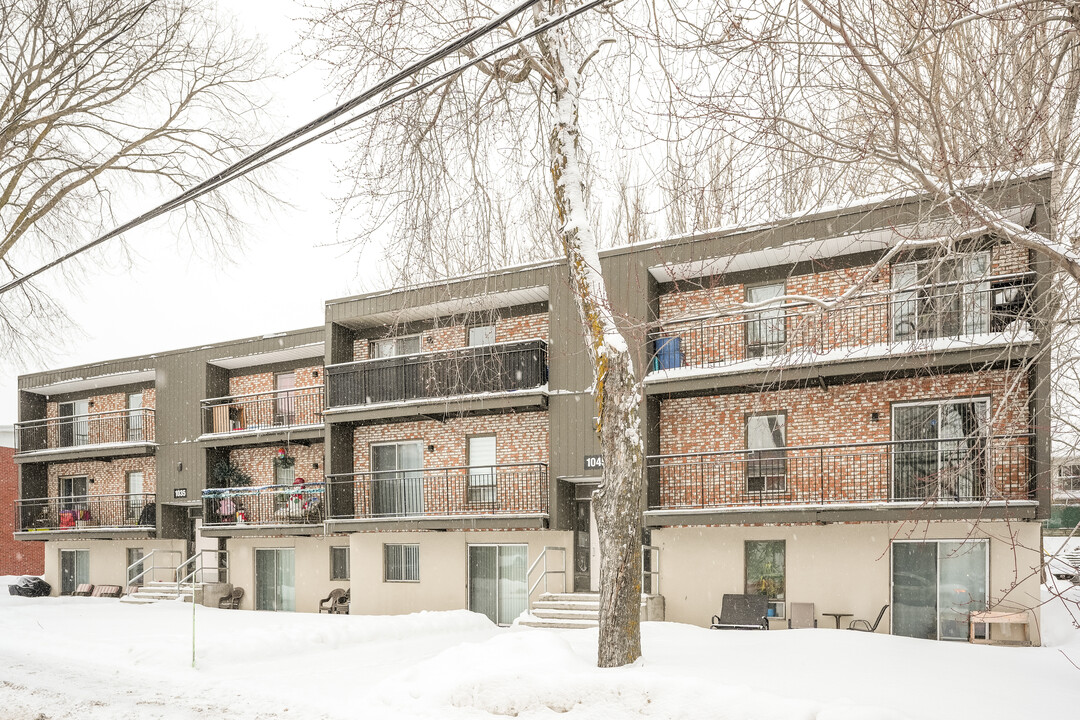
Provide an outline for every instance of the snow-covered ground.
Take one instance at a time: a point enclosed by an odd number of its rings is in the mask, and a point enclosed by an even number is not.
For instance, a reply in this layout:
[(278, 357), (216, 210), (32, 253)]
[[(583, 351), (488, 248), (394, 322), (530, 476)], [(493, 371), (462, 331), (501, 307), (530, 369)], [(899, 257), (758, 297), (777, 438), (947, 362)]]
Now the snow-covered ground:
[[(191, 668), (192, 606), (177, 601), (137, 607), (95, 598), (21, 598), (0, 594), (0, 718), (29, 720), (139, 718), (226, 718), (233, 720), (296, 718), (489, 718), (494, 715), (527, 718), (715, 718), (789, 720), (872, 720), (906, 718), (1072, 718), (1080, 707), (1080, 636), (1063, 601), (1053, 600), (1043, 610), (1044, 648), (1005, 648), (936, 642), (824, 629), (761, 633), (712, 631), (668, 622), (643, 625), (644, 657), (635, 666), (611, 671), (594, 668), (596, 632), (496, 628), (482, 616), (462, 611), (383, 617), (280, 614), (196, 608), (196, 668)], [(1080, 586), (1062, 585), (1075, 614)]]

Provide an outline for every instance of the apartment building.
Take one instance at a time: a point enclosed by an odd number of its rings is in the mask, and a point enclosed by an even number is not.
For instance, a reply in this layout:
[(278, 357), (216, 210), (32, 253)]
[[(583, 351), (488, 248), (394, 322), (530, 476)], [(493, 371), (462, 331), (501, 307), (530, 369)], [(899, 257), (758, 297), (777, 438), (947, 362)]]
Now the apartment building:
[[(641, 412), (647, 444), (643, 589), (662, 598), (666, 619), (706, 625), (726, 593), (766, 594), (774, 627), (785, 627), (788, 602), (814, 602), (821, 623), (873, 617), (889, 604), (878, 631), (928, 638), (966, 639), (969, 611), (1038, 605), (1041, 527), (1050, 505), (1046, 324), (1049, 269), (1035, 255), (938, 214), (918, 197), (787, 218), (770, 224), (619, 247), (602, 254), (603, 270), (645, 386)], [(17, 539), (46, 542), (46, 575), (62, 593), (78, 582), (122, 583), (169, 564), (244, 588), (243, 609), (312, 611), (334, 586), (351, 589), (350, 612), (368, 614), (470, 608), (506, 625), (528, 608), (543, 588), (587, 593), (598, 588), (597, 542), (590, 497), (603, 472), (593, 421), (592, 376), (563, 262), (555, 260), (441, 283), (327, 301), (325, 327), (21, 377), (18, 461), (23, 479)], [(1049, 176), (984, 189), (984, 197), (1019, 223), (1045, 233)]]

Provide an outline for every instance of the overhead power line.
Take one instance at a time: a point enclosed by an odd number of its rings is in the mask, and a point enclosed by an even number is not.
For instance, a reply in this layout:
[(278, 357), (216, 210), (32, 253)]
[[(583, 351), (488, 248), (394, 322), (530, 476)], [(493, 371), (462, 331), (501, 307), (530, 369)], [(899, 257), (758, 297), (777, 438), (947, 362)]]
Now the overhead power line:
[(290, 153), (415, 94), (447, 80), (475, 65), (563, 23), (610, 0), (591, 0), (453, 68), (391, 97), (359, 114), (336, 123), (329, 128), (308, 137), (310, 133), (340, 118), (382, 92), (488, 34), (541, 0), (525, 0), (506, 12), (443, 46), (324, 114), (264, 146), (182, 193), (123, 224), (31, 271), (0, 286), (0, 295), (22, 285), (34, 277), (142, 224), (185, 204)]

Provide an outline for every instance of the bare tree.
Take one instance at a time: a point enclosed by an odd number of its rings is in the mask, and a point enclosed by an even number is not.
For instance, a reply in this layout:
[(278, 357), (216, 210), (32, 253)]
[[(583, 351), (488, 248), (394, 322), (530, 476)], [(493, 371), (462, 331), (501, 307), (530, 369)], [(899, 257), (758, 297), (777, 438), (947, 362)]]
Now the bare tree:
[[(594, 15), (541, 34), (509, 56), (481, 64), (476, 72), (462, 74), (432, 91), (395, 106), (347, 139), (356, 152), (344, 170), (352, 183), (345, 207), (359, 205), (371, 211), (372, 225), (389, 227), (387, 255), (395, 260), (397, 284), (466, 270), (489, 269), (534, 254), (549, 256), (556, 246), (565, 258), (595, 376), (594, 389), (605, 471), (596, 499), (596, 515), (602, 551), (599, 662), (604, 667), (628, 664), (640, 656), (641, 493), (643, 453), (638, 414), (641, 390), (628, 345), (614, 320), (599, 262), (599, 238), (590, 206), (591, 170), (585, 128), (600, 122), (598, 113), (582, 123), (586, 88), (601, 84), (598, 64), (607, 61), (607, 24)], [(343, 91), (382, 75), (495, 15), (487, 4), (464, 0), (443, 8), (413, 0), (389, 4), (373, 0), (359, 0), (328, 5), (311, 28), (312, 55), (332, 56)], [(504, 41), (579, 4), (568, 0), (545, 0), (524, 20), (502, 25), (491, 42)], [(618, 221), (626, 233), (643, 233), (642, 208), (629, 199)], [(512, 243), (494, 243), (511, 218), (518, 218), (519, 237)], [(482, 49), (470, 47), (461, 55), (474, 58)]]
[[(113, 220), (114, 207), (137, 193), (159, 186), (183, 188), (222, 165), (251, 141), (255, 123), (252, 83), (259, 79), (259, 55), (255, 46), (241, 40), (204, 5), (182, 0), (14, 0), (0, 4), (0, 281), (13, 278), (83, 240)], [(28, 284), (4, 297), (0, 318), (0, 352), (31, 349), (36, 328), (61, 311), (43, 291)], [(228, 237), (235, 218), (222, 198), (211, 195), (186, 207), (185, 224), (192, 235), (206, 238), (216, 246)]]

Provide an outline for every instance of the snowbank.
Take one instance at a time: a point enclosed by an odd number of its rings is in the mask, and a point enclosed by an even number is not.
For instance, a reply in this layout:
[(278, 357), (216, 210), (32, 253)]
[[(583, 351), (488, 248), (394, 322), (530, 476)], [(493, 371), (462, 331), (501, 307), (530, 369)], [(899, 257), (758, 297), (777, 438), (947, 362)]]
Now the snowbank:
[(0, 595), (0, 718), (36, 717), (101, 719), (128, 716), (174, 720), (202, 715), (242, 720), (290, 718), (489, 718), (493, 715), (526, 718), (704, 718), (762, 720), (885, 720), (1073, 716), (1080, 699), (1080, 656), (1080, 631), (1072, 625), (1080, 590), (1071, 584), (1059, 590), (1048, 586), (1044, 613), (1045, 648), (1004, 648), (933, 642), (826, 629), (760, 633), (718, 632), (672, 623), (643, 624), (644, 657), (632, 667), (606, 671), (595, 668), (596, 630), (558, 631), (495, 627), (483, 616), (461, 611), (378, 617), (281, 614), (195, 608), (196, 668), (191, 668), (192, 606), (177, 601), (137, 607), (95, 598), (22, 598)]

